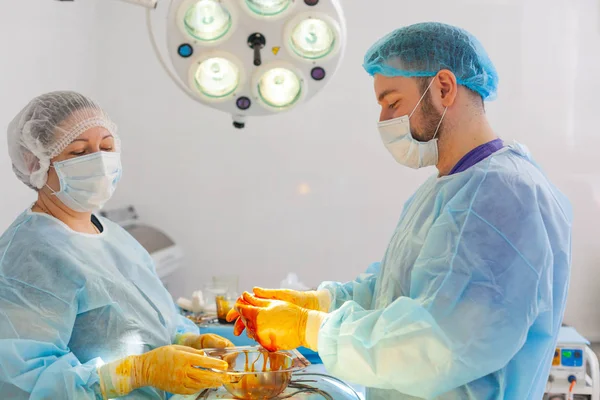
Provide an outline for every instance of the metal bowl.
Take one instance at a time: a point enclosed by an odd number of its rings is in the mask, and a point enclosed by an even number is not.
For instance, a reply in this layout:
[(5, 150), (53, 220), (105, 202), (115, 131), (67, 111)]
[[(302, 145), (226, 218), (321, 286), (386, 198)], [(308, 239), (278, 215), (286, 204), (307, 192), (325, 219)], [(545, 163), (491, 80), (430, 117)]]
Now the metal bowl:
[(223, 360), (230, 364), (227, 372), (213, 370), (228, 375), (227, 383), (223, 385), (226, 390), (237, 399), (250, 400), (265, 400), (275, 398), (287, 388), (292, 378), (292, 373), (302, 370), (311, 364), (296, 351), (290, 351), (270, 352), (264, 349), (255, 347), (240, 347), (234, 348), (204, 350), (207, 356)]

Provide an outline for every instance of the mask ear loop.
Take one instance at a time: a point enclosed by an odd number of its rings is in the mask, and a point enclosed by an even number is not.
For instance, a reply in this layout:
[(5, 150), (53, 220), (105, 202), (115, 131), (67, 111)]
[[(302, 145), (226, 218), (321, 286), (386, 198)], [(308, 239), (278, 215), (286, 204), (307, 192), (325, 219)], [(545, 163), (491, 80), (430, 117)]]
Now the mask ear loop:
[[(53, 189), (49, 186), (47, 182), (46, 181), (45, 187), (46, 187), (50, 190), (52, 195), (55, 196), (56, 196), (58, 192)], [(52, 164), (48, 167), (50, 168), (54, 168), (56, 172), (56, 168)], [(60, 189), (59, 190), (60, 192)]]
[(436, 138), (439, 130), (446, 114), (448, 109), (448, 107), (446, 107), (441, 118), (439, 123), (434, 134), (434, 138), (433, 136), (432, 140)]
[(58, 193), (47, 184), (44, 186), (46, 187), (51, 191), (51, 195), (56, 196), (57, 194)]
[(409, 120), (411, 118), (416, 111), (419, 106), (423, 100), (425, 96), (426, 96), (435, 80), (435, 78), (434, 76), (430, 82), (430, 83), (425, 91), (421, 97), (413, 110), (409, 116)]

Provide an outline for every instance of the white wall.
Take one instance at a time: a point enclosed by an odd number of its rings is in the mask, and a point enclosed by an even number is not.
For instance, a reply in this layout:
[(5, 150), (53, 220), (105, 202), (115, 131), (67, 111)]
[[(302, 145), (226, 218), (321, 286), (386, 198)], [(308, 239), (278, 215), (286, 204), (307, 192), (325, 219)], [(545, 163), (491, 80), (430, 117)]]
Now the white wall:
[[(232, 130), (229, 117), (192, 102), (177, 90), (160, 69), (152, 53), (145, 33), (143, 9), (117, 2), (97, 0), (94, 19), (89, 0), (69, 5), (47, 0), (35, 0), (44, 6), (29, 17), (29, 21), (46, 21), (45, 47), (30, 55), (13, 37), (34, 38), (38, 35), (16, 21), (27, 13), (19, 9), (0, 16), (3, 28), (7, 23), (21, 34), (0, 39), (25, 59), (11, 59), (0, 67), (5, 93), (0, 119), (6, 122), (26, 100), (41, 91), (64, 86), (92, 92), (112, 113), (120, 128), (124, 144), (124, 178), (112, 206), (135, 204), (146, 221), (162, 228), (186, 248), (187, 266), (173, 287), (176, 295), (189, 293), (214, 274), (239, 273), (243, 290), (255, 285), (274, 286), (290, 271), (298, 272), (304, 282), (313, 286), (326, 279), (348, 280), (382, 256), (404, 202), (431, 171), (409, 171), (395, 164), (381, 144), (374, 125), (379, 114), (372, 93), (372, 81), (361, 69), (363, 54), (373, 41), (398, 26), (431, 19), (463, 26), (481, 39), (497, 65), (501, 78), (500, 100), (487, 106), (490, 119), (503, 139), (516, 139), (528, 145), (548, 174), (573, 200), (575, 212), (573, 278), (566, 320), (592, 339), (600, 339), (600, 314), (595, 306), (600, 300), (597, 239), (600, 233), (600, 185), (595, 173), (598, 144), (595, 95), (600, 87), (596, 76), (600, 60), (599, 13), (596, 0), (429, 0), (407, 4), (394, 0), (376, 0), (377, 8), (360, 1), (343, 1), (348, 20), (349, 44), (344, 63), (330, 86), (313, 100), (292, 113), (264, 119), (251, 119), (244, 131)], [(12, 179), (5, 153), (0, 153), (0, 176), (9, 196), (3, 196), (0, 226), (5, 227), (31, 196)], [(32, 61), (43, 60), (48, 65), (60, 53), (60, 68), (55, 65), (51, 81), (33, 73)], [(48, 48), (59, 46), (58, 29), (73, 32), (63, 38), (89, 55), (76, 57), (64, 43), (56, 54)], [(311, 194), (299, 195), (298, 186), (305, 183), (311, 186)], [(88, 74), (91, 59), (96, 67)]]
[(2, 60), (0, 64), (0, 87), (2, 91), (0, 98), (0, 126), (2, 131), (0, 145), (0, 182), (2, 182), (2, 194), (0, 198), (0, 227), (3, 231), (35, 198), (34, 192), (18, 181), (12, 171), (6, 147), (6, 127), (15, 115), (34, 97), (45, 92), (57, 90), (75, 90), (94, 95), (96, 65), (95, 58), (97, 54), (91, 44), (95, 29), (92, 21), (97, 3), (93, 1), (60, 4), (52, 0), (7, 1), (0, 13), (0, 49), (2, 49)]
[[(563, 67), (553, 75), (551, 68), (539, 69), (537, 74), (530, 68), (528, 76), (536, 81), (537, 86), (547, 85), (554, 78), (562, 81), (563, 92), (548, 90), (548, 101), (537, 103), (533, 115), (541, 115), (547, 111), (551, 117), (544, 119), (544, 136), (547, 129), (566, 132), (561, 139), (554, 142), (553, 151), (545, 151), (546, 143), (541, 142), (537, 153), (544, 153), (544, 164), (554, 165), (555, 180), (569, 196), (574, 204), (575, 215), (573, 245), (573, 267), (566, 321), (574, 325), (592, 340), (600, 342), (600, 293), (598, 289), (600, 281), (600, 249), (598, 245), (600, 234), (600, 179), (597, 150), (600, 146), (600, 136), (598, 132), (598, 104), (597, 95), (600, 85), (597, 74), (600, 63), (600, 4), (597, 0), (578, 0), (561, 15), (555, 15), (554, 21), (547, 21), (548, 30), (560, 27), (559, 32), (566, 33), (559, 48), (555, 48), (547, 40), (538, 53), (539, 59), (545, 59), (545, 65), (559, 63)], [(565, 95), (565, 100), (556, 100)], [(565, 104), (557, 107), (556, 102)]]

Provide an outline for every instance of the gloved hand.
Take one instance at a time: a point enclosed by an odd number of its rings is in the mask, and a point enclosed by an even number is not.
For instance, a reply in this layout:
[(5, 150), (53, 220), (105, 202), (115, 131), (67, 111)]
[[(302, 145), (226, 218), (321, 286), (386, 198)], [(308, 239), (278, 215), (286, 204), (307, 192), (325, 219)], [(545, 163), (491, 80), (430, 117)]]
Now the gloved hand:
[(259, 298), (285, 301), (306, 309), (324, 312), (328, 312), (331, 305), (331, 297), (330, 292), (326, 290), (314, 291), (298, 291), (287, 289), (266, 289), (255, 287), (253, 290), (255, 296)]
[(142, 355), (130, 356), (98, 368), (102, 395), (106, 399), (124, 396), (136, 389), (147, 386), (151, 386), (169, 393), (187, 395), (194, 394), (206, 388), (217, 388), (227, 381), (226, 375), (195, 367), (221, 370), (225, 371), (228, 367), (227, 362), (204, 356), (204, 352), (189, 347), (176, 345), (170, 345), (158, 348)]
[(185, 333), (187, 334), (178, 335), (175, 341), (178, 345), (188, 346), (199, 350), (204, 349), (219, 349), (231, 347), (235, 347), (233, 343), (225, 338), (218, 335), (212, 334), (207, 334), (199, 335), (191, 333)]
[[(239, 336), (246, 326), (248, 330), (248, 335), (258, 341), (261, 346), (270, 351), (289, 350), (304, 346), (316, 351), (318, 347), (318, 331), (328, 315), (323, 312), (303, 308), (291, 303), (278, 300), (259, 299), (246, 291), (234, 306), (239, 316), (236, 322), (235, 334)], [(242, 326), (240, 331), (237, 327)]]
[[(314, 291), (298, 291), (287, 289), (266, 289), (255, 287), (253, 290), (255, 297), (264, 299), (279, 300), (291, 303), (306, 309), (324, 312), (328, 312), (331, 305), (331, 297), (330, 292), (326, 290)], [(231, 322), (237, 319), (239, 315), (234, 307), (227, 315), (227, 321)], [(238, 337), (244, 329), (244, 325), (238, 320), (234, 328), (234, 332)]]

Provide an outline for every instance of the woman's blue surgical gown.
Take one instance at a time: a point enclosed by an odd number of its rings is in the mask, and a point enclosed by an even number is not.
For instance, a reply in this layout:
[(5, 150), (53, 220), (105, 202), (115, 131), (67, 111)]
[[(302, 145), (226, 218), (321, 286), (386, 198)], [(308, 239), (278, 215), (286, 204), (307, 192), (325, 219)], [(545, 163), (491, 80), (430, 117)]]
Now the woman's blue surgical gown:
[[(140, 354), (159, 347), (172, 344), (177, 334), (188, 332), (198, 333), (196, 326), (178, 313), (171, 297), (155, 273), (153, 262), (144, 248), (121, 227), (105, 219), (99, 219), (104, 229), (100, 235), (89, 235), (74, 232), (61, 222), (49, 216), (25, 211), (0, 238), (0, 397), (4, 399), (101, 399), (97, 366), (131, 355)], [(133, 392), (124, 399), (163, 399), (167, 394), (148, 387)]]

